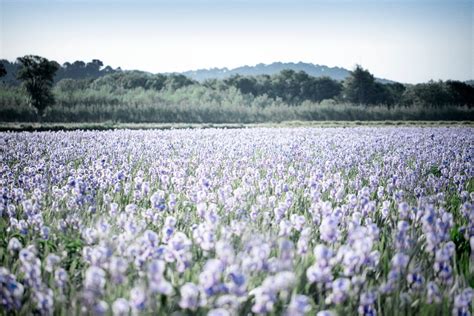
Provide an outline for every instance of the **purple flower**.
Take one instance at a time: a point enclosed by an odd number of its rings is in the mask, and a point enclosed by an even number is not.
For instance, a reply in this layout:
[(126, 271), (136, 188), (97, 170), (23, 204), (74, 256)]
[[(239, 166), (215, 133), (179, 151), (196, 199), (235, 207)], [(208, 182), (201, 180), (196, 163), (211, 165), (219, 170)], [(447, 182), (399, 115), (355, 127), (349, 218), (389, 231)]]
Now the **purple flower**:
[(22, 284), (16, 281), (16, 277), (12, 274), (4, 267), (0, 267), (0, 304), (6, 311), (13, 310), (19, 310), (21, 307), (22, 297), (23, 299), (24, 288)]
[(333, 243), (336, 242), (339, 237), (340, 233), (338, 225), (339, 225), (339, 219), (334, 216), (330, 216), (323, 219), (320, 226), (319, 230), (321, 235), (321, 239), (329, 243)]
[(292, 298), (285, 314), (289, 316), (302, 316), (310, 312), (311, 308), (310, 300), (307, 296), (303, 295), (293, 295)]
[(472, 306), (472, 304), (474, 297), (474, 289), (470, 288), (466, 288), (459, 294), (454, 298), (454, 302), (453, 315), (466, 315), (466, 316), (470, 315), (470, 311)]
[(54, 254), (49, 254), (46, 258), (46, 262), (45, 269), (46, 271), (52, 273), (56, 265), (59, 264), (60, 260), (61, 260), (60, 257)]
[(165, 268), (165, 262), (160, 260), (154, 260), (149, 263), (147, 273), (148, 281), (150, 289), (152, 293), (160, 293), (166, 295), (171, 295), (173, 292), (173, 287), (169, 282), (165, 280), (164, 276)]
[(320, 311), (315, 315), (318, 316), (334, 316), (338, 315), (334, 312), (329, 310), (322, 310), (324, 311)]
[(68, 279), (68, 275), (65, 269), (61, 268), (59, 268), (55, 270), (54, 275), (55, 282), (58, 288), (64, 288)]
[(109, 307), (106, 301), (100, 300), (94, 305), (92, 310), (94, 315), (106, 315), (107, 312), (109, 308)]
[(17, 252), (22, 248), (22, 244), (21, 243), (17, 238), (13, 237), (14, 238), (11, 238), (8, 244), (8, 246), (7, 248), (12, 254)]
[(34, 296), (36, 303), (37, 310), (38, 310), (40, 314), (44, 315), (48, 315), (52, 314), (53, 310), (54, 301), (53, 298), (53, 292), (52, 290), (48, 288), (44, 288), (44, 289), (34, 292)]
[(138, 286), (131, 289), (130, 294), (130, 304), (131, 308), (135, 311), (142, 311), (146, 308), (147, 296), (145, 291), (143, 287)]
[(441, 302), (442, 298), (442, 296), (439, 288), (437, 284), (433, 282), (428, 282), (427, 287), (427, 298), (426, 300), (428, 304), (439, 303)]
[(179, 306), (184, 309), (190, 309), (194, 311), (195, 310), (199, 307), (203, 305), (205, 301), (202, 300), (199, 289), (195, 284), (191, 283), (186, 283), (181, 287), (180, 291), (180, 295), (181, 297), (179, 302)]
[(108, 269), (112, 278), (112, 281), (117, 284), (121, 284), (122, 283), (126, 280), (126, 276), (125, 274), (127, 270), (129, 265), (127, 261), (124, 258), (120, 257), (114, 256), (110, 258), (109, 266)]
[(391, 261), (392, 269), (394, 269), (399, 271), (403, 271), (407, 266), (409, 261), (409, 257), (406, 255), (402, 253), (397, 253), (392, 257)]
[(376, 316), (377, 314), (375, 307), (375, 302), (377, 298), (377, 297), (376, 293), (372, 291), (368, 291), (361, 294), (360, 299), (358, 310), (359, 315), (368, 316)]
[(87, 269), (85, 274), (84, 285), (85, 289), (88, 290), (99, 293), (101, 293), (105, 286), (106, 282), (105, 277), (106, 275), (104, 270), (100, 268), (93, 266)]
[(128, 301), (126, 299), (122, 298), (117, 298), (112, 305), (112, 311), (114, 316), (128, 316), (130, 311), (130, 305)]
[(338, 278), (332, 282), (332, 292), (326, 299), (328, 303), (340, 304), (342, 303), (349, 297), (351, 284), (350, 280), (346, 278)]
[(228, 311), (226, 309), (220, 308), (216, 308), (218, 309), (213, 309), (208, 312), (207, 316), (231, 316), (232, 314)]

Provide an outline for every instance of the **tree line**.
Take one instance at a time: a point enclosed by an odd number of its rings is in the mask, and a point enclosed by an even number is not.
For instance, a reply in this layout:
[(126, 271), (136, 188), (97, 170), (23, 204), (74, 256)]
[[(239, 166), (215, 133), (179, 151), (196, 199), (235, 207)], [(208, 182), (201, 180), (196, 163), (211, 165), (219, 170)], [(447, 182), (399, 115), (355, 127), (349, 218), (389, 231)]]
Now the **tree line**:
[[(200, 83), (180, 74), (153, 74), (137, 71), (124, 71), (103, 66), (101, 61), (95, 59), (89, 63), (79, 62), (60, 64), (39, 56), (28, 55), (20, 58), (14, 63), (0, 63), (0, 76), (6, 77), (10, 71), (15, 71), (15, 81), (9, 80), (3, 83), (0, 90), (0, 107), (7, 108), (12, 118), (21, 120), (15, 112), (24, 114), (32, 109), (36, 109), (38, 118), (42, 118), (49, 107), (49, 113), (69, 112), (78, 106), (95, 111), (101, 106), (146, 107), (148, 112), (166, 103), (166, 107), (181, 106), (199, 106), (230, 107), (245, 106), (259, 108), (285, 107), (290, 109), (305, 106), (324, 104), (329, 107), (344, 103), (354, 107), (375, 107), (391, 109), (403, 107), (422, 109), (422, 113), (448, 107), (464, 107), (468, 110), (461, 113), (471, 113), (474, 102), (474, 87), (470, 84), (458, 81), (434, 81), (412, 85), (397, 83), (378, 83), (369, 71), (357, 65), (345, 81), (337, 81), (327, 77), (313, 77), (302, 71), (284, 70), (274, 75), (243, 76), (237, 75), (224, 79), (211, 79)], [(14, 108), (15, 103), (21, 111)], [(12, 70), (12, 64), (17, 68)]]
[[(53, 77), (53, 81), (57, 82), (63, 79), (93, 79), (110, 74), (121, 71), (120, 67), (115, 69), (108, 65), (104, 67), (104, 63), (100, 60), (94, 59), (89, 62), (80, 61), (66, 62), (61, 65), (53, 61), (50, 63), (55, 63), (57, 66), (57, 70)], [(4, 59), (0, 60), (0, 67), (4, 69), (5, 73), (2, 79), (3, 83), (10, 86), (16, 86), (22, 84), (17, 75), (24, 64), (20, 60), (21, 57), (23, 59), (28, 56), (22, 56), (13, 62)], [(40, 57), (38, 56), (29, 56), (28, 58)], [(47, 62), (50, 62), (48, 59)]]

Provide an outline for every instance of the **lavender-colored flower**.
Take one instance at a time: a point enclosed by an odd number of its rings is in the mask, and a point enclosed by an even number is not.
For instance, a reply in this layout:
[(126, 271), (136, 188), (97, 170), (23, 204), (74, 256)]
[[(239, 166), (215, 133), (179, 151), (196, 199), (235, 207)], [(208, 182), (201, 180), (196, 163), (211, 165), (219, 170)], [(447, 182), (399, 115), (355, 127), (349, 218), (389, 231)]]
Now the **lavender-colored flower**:
[(301, 316), (306, 314), (310, 312), (311, 310), (310, 298), (304, 295), (293, 295), (292, 298), (288, 307), (285, 314), (289, 316)]
[(406, 255), (402, 253), (397, 253), (392, 257), (391, 261), (392, 269), (394, 269), (400, 271), (404, 270), (407, 266), (409, 261), (409, 257)]
[(109, 306), (106, 301), (100, 300), (94, 306), (92, 310), (94, 315), (106, 315), (106, 314), (109, 309)]
[(339, 229), (338, 224), (339, 226), (339, 221), (336, 217), (332, 216), (331, 217), (327, 217), (323, 219), (321, 223), (320, 228), (321, 239), (329, 243), (332, 243), (336, 242), (339, 237), (340, 232)]
[(61, 268), (57, 268), (54, 273), (54, 277), (55, 283), (58, 288), (62, 289), (65, 287), (68, 280), (68, 275), (65, 269)]
[(128, 268), (128, 261), (121, 257), (114, 256), (112, 257), (111, 257), (108, 269), (112, 278), (112, 281), (117, 284), (120, 284), (124, 282), (126, 278), (125, 274)]
[(165, 192), (160, 190), (156, 192), (151, 196), (150, 201), (153, 208), (159, 211), (164, 211), (166, 207), (165, 200)]
[(104, 270), (100, 268), (93, 266), (94, 267), (89, 267), (86, 271), (85, 275), (84, 284), (85, 289), (100, 293), (104, 288), (106, 283), (105, 277), (106, 275)]
[(428, 304), (439, 303), (441, 302), (442, 298), (442, 296), (438, 285), (434, 282), (428, 282), (427, 287), (427, 298), (426, 300)]
[(212, 296), (220, 293), (226, 290), (225, 285), (221, 282), (222, 274), (224, 267), (222, 262), (216, 259), (212, 259), (207, 261), (202, 271), (199, 275), (199, 284), (202, 289), (207, 296)]
[(144, 288), (140, 286), (138, 286), (131, 289), (130, 294), (130, 300), (129, 300), (132, 310), (139, 312), (139, 311), (143, 311), (146, 307), (147, 300), (147, 296)]
[(470, 311), (473, 304), (474, 294), (474, 289), (472, 288), (466, 288), (459, 294), (454, 298), (454, 302), (453, 315), (466, 315), (466, 316), (470, 315)]
[(327, 266), (325, 266), (315, 265), (317, 264), (310, 266), (307, 270), (306, 274), (308, 279), (311, 283), (324, 283), (331, 282), (333, 278), (331, 267)]
[(158, 293), (166, 295), (171, 295), (173, 292), (173, 288), (171, 284), (164, 278), (165, 266), (165, 262), (160, 260), (154, 260), (149, 263), (147, 273), (149, 287), (152, 293)]
[(15, 310), (19, 310), (21, 307), (24, 288), (22, 284), (16, 281), (16, 277), (12, 274), (4, 267), (0, 267), (0, 304), (6, 311)]
[(263, 287), (258, 287), (252, 290), (250, 294), (255, 296), (255, 302), (252, 308), (252, 312), (258, 314), (264, 314), (273, 311), (274, 306), (277, 298), (275, 293), (270, 289)]
[(46, 262), (45, 266), (45, 270), (48, 272), (52, 273), (55, 266), (59, 264), (60, 260), (61, 260), (60, 257), (54, 254), (49, 254), (46, 258), (45, 262)]
[(38, 312), (43, 315), (48, 315), (52, 314), (53, 310), (53, 306), (54, 302), (53, 297), (53, 292), (52, 290), (48, 288), (43, 288), (45, 289), (38, 290), (34, 292), (34, 298), (36, 302), (36, 307)]
[(180, 295), (181, 297), (179, 302), (179, 306), (184, 309), (196, 310), (196, 309), (204, 304), (204, 302), (201, 296), (199, 288), (194, 284), (192, 283), (185, 283), (180, 289)]
[(425, 281), (424, 276), (417, 272), (412, 272), (407, 275), (407, 281), (411, 289), (415, 291), (419, 291), (423, 289)]
[(128, 301), (126, 299), (122, 298), (117, 298), (112, 305), (112, 311), (114, 316), (128, 316), (130, 312), (130, 305)]
[(14, 238), (11, 238), (8, 244), (8, 246), (7, 248), (12, 254), (17, 252), (22, 248), (22, 244), (21, 243), (17, 238), (13, 237)]
[(333, 251), (327, 247), (323, 245), (319, 244), (320, 245), (315, 246), (313, 253), (314, 252), (315, 259), (318, 264), (318, 265), (327, 266), (330, 264), (330, 261), (333, 256)]
[(336, 316), (336, 313), (332, 311), (328, 310), (322, 310), (324, 311), (320, 311), (315, 315), (318, 316)]
[(29, 286), (36, 289), (40, 289), (42, 287), (41, 266), (41, 262), (35, 255), (35, 248), (25, 248), (20, 251), (19, 256), (21, 263), (21, 270), (24, 275), (24, 283)]
[(368, 316), (376, 316), (377, 314), (375, 307), (375, 302), (377, 297), (375, 292), (371, 291), (369, 291), (361, 294), (360, 299), (358, 310), (359, 315)]
[(338, 278), (332, 282), (332, 292), (328, 297), (327, 299), (326, 299), (328, 303), (340, 304), (342, 303), (349, 297), (351, 284), (350, 280), (346, 278)]
[(218, 309), (213, 309), (208, 312), (207, 316), (231, 316), (232, 314), (228, 311), (226, 309), (220, 308), (216, 308)]

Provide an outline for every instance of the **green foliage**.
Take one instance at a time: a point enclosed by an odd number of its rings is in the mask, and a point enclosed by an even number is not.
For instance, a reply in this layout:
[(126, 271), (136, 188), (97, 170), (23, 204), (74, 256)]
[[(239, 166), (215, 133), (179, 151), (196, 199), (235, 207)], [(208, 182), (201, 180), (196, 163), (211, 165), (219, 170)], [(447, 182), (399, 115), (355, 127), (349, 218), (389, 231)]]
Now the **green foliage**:
[(25, 89), (29, 95), (31, 104), (36, 108), (41, 116), (46, 108), (50, 105), (54, 104), (54, 96), (51, 91), (53, 83), (54, 73), (58, 70), (59, 66), (56, 62), (47, 60), (48, 59), (38, 56), (28, 55), (17, 59), (21, 66), (17, 75), (18, 79), (22, 81)]
[[(304, 72), (296, 72), (292, 70), (285, 70), (273, 76), (264, 75), (253, 77), (247, 77), (236, 75), (224, 80), (224, 86), (237, 88), (242, 94), (251, 94), (254, 96), (260, 96), (265, 95), (275, 99), (279, 98), (288, 104), (295, 105), (305, 101), (319, 102), (325, 99), (335, 98), (340, 94), (342, 87), (340, 83), (328, 77), (321, 77), (317, 78), (310, 76)], [(217, 81), (207, 81), (208, 86), (214, 88), (217, 86)]]
[(93, 81), (90, 86), (91, 88), (99, 90), (105, 88), (112, 92), (119, 91), (122, 89), (126, 90), (131, 89), (142, 88), (147, 90), (152, 89), (159, 91), (165, 86), (166, 76), (161, 74), (153, 75), (145, 72), (135, 71), (131, 71), (129, 72), (119, 72), (99, 78)]
[[(36, 107), (44, 122), (106, 122), (167, 123), (246, 123), (277, 122), (293, 120), (340, 120), (344, 121), (355, 120), (365, 121), (380, 120), (472, 120), (474, 115), (470, 105), (472, 101), (471, 86), (455, 81), (422, 84), (408, 87), (398, 83), (381, 84), (367, 71), (358, 66), (344, 84), (326, 77), (312, 77), (303, 72), (285, 70), (275, 75), (235, 76), (222, 80), (214, 79), (199, 83), (179, 74), (153, 74), (137, 71), (115, 71), (94, 79), (93, 75), (85, 79), (62, 79), (51, 89), (52, 83), (51, 76), (45, 80), (32, 83), (31, 76), (22, 75), (26, 86), (31, 88), (38, 101), (33, 102), (32, 95), (15, 86), (0, 85), (0, 117), (3, 122), (33, 122), (39, 118), (31, 104)], [(29, 64), (18, 73), (42, 73), (41, 67), (51, 66), (50, 75), (56, 64), (35, 56), (26, 56)], [(62, 69), (88, 69), (88, 73), (97, 75), (103, 62), (94, 59), (91, 63), (77, 62), (63, 65)], [(434, 97), (428, 91), (442, 89), (441, 94), (450, 94), (450, 98), (440, 97), (443, 102), (430, 103)], [(55, 99), (55, 105), (46, 108)]]
[(429, 168), (429, 173), (433, 174), (434, 176), (439, 177), (441, 176), (441, 171), (438, 166), (431, 166), (430, 170)]
[(415, 105), (441, 107), (447, 105), (463, 105), (471, 107), (474, 106), (474, 87), (459, 81), (448, 81), (444, 82), (440, 81), (436, 82), (430, 81), (431, 82), (414, 85), (409, 87), (402, 96), (401, 103), (408, 106)]

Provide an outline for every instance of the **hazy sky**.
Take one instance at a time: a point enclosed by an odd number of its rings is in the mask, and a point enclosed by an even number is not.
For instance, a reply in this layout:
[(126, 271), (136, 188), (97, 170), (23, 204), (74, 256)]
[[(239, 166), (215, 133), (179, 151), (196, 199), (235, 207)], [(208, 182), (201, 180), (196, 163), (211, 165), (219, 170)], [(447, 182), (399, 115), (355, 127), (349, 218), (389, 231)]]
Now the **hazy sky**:
[(435, 79), (474, 79), (474, 12), (472, 0), (422, 0), (374, 1), (327, 0), (321, 1), (283, 0), (188, 0), (150, 1), (100, 0), (92, 1), (0, 0), (0, 58), (12, 60), (26, 54), (37, 54), (62, 63), (66, 61), (99, 59), (111, 66), (155, 72), (181, 71), (213, 67), (233, 67), (262, 63), (300, 61), (331, 66), (339, 66), (352, 69), (357, 62), (379, 77), (412, 83)]

